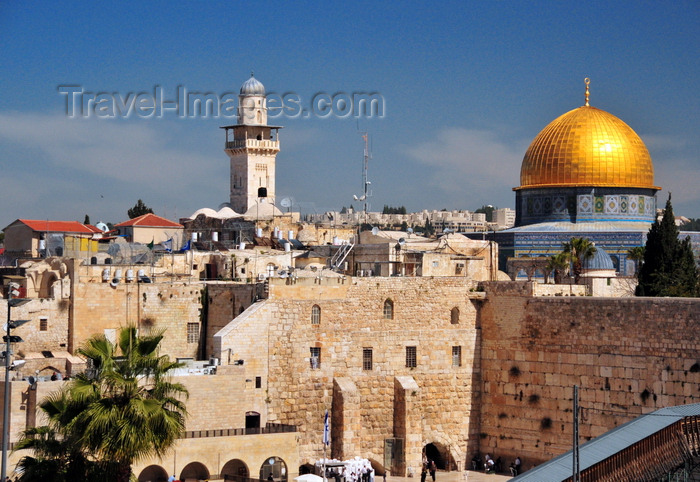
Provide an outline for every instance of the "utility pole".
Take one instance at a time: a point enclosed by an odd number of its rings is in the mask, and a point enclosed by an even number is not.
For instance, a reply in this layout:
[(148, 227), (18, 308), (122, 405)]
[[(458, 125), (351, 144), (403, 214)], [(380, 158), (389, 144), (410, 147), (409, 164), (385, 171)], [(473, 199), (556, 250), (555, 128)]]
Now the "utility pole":
[(2, 442), (2, 465), (0, 477), (0, 481), (5, 481), (7, 474), (7, 458), (9, 434), (9, 417), (10, 395), (10, 371), (12, 366), (10, 361), (11, 349), (11, 343), (21, 342), (23, 340), (18, 336), (11, 335), (11, 329), (20, 326), (30, 320), (23, 320), (11, 321), (11, 308), (27, 303), (30, 300), (18, 298), (20, 293), (19, 288), (19, 284), (11, 282), (8, 286), (7, 307), (7, 322), (5, 329), (7, 334), (3, 338), (5, 345), (5, 351), (4, 355), (5, 367), (5, 377), (3, 407)]
[(573, 482), (580, 482), (579, 446), (579, 418), (578, 385), (574, 385), (573, 404), (573, 458)]

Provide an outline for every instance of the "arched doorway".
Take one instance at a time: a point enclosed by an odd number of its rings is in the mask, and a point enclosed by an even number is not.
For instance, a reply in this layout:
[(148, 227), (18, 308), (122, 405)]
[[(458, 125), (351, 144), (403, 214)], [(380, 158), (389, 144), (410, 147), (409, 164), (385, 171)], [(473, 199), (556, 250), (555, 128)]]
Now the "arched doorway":
[(435, 442), (427, 443), (423, 450), (426, 458), (435, 462), (438, 470), (442, 470), (449, 471), (457, 469), (457, 464), (447, 448), (442, 444)]
[(186, 465), (182, 470), (179, 478), (182, 482), (186, 482), (195, 481), (205, 480), (209, 478), (210, 474), (207, 468), (201, 463), (197, 462), (193, 462)]
[(308, 464), (304, 464), (299, 467), (299, 475), (312, 474), (314, 473), (314, 469), (315, 469), (314, 465), (307, 463)]
[(286, 463), (279, 457), (274, 456), (272, 457), (268, 457), (260, 467), (259, 480), (266, 481), (271, 474), (275, 482), (279, 482), (281, 481), (286, 482), (288, 476)]
[(233, 481), (242, 482), (249, 477), (249, 471), (247, 466), (242, 460), (238, 459), (228, 460), (221, 470), (221, 476), (224, 480), (229, 481)]
[(248, 411), (245, 415), (245, 423), (246, 433), (250, 434), (259, 433), (260, 423), (260, 413), (252, 411)]
[(138, 482), (167, 482), (168, 476), (169, 478), (167, 471), (163, 467), (156, 465), (150, 465), (142, 470), (138, 477)]

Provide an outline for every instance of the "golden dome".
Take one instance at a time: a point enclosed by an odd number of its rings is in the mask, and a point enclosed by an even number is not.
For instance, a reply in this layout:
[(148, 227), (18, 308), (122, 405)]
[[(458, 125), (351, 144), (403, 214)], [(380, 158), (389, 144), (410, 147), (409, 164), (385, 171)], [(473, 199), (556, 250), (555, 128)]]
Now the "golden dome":
[[(526, 152), (522, 163), (520, 179), (521, 186), (515, 189), (533, 188), (589, 186), (645, 188), (661, 189), (653, 185), (654, 177), (652, 161), (646, 146), (637, 134), (623, 121), (611, 114), (585, 104), (560, 116), (543, 129), (535, 138)], [(585, 99), (588, 105), (588, 91)]]

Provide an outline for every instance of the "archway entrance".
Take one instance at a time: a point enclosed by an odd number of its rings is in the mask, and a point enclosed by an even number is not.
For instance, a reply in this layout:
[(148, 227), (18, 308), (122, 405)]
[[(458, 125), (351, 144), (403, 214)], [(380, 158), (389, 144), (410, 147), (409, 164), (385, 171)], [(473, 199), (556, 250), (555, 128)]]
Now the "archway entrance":
[(168, 474), (164, 468), (160, 466), (156, 465), (150, 465), (142, 470), (138, 477), (138, 482), (166, 482), (168, 478)]
[(269, 476), (271, 475), (275, 482), (287, 482), (287, 469), (285, 461), (278, 457), (270, 457), (260, 466), (259, 480), (263, 481), (267, 481)]
[(224, 480), (229, 481), (243, 481), (249, 477), (249, 471), (245, 463), (241, 460), (237, 459), (233, 459), (228, 461), (224, 466), (221, 471), (221, 476)]
[(210, 474), (208, 470), (202, 463), (196, 462), (192, 462), (185, 466), (182, 471), (179, 477), (181, 481), (185, 482), (194, 481), (205, 480), (209, 478)]
[(457, 465), (449, 451), (444, 445), (436, 442), (432, 442), (427, 444), (426, 444), (423, 450), (426, 458), (435, 462), (438, 470), (442, 470), (449, 471), (457, 469)]

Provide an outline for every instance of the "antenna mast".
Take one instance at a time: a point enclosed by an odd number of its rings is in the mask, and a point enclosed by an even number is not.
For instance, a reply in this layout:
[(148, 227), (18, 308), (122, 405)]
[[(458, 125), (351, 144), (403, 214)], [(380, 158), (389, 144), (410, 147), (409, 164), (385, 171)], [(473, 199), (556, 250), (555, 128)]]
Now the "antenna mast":
[(367, 199), (369, 195), (368, 191), (370, 183), (368, 180), (368, 164), (370, 156), (369, 154), (368, 137), (368, 133), (364, 132), (362, 136), (364, 141), (364, 148), (363, 171), (363, 183), (364, 213), (366, 217), (368, 204)]

